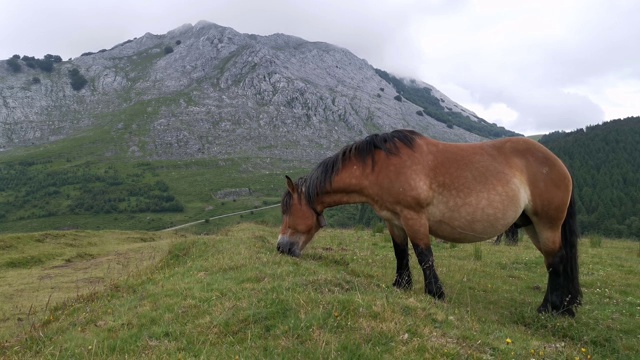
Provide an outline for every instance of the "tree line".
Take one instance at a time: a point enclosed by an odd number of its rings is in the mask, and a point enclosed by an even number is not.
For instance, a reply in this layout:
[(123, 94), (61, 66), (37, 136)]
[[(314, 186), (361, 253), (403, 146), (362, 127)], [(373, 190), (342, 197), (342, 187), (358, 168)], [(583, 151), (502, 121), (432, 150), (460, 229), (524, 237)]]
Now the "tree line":
[(31, 56), (25, 55), (21, 56), (17, 54), (15, 54), (7, 60), (7, 66), (9, 66), (10, 70), (14, 72), (20, 72), (22, 69), (22, 64), (27, 67), (33, 69), (39, 69), (45, 72), (50, 73), (54, 70), (54, 64), (62, 62), (62, 58), (58, 55), (46, 54), (42, 59)]
[(56, 167), (49, 161), (22, 161), (24, 162), (6, 163), (0, 167), (0, 220), (20, 220), (70, 214), (96, 214), (158, 212), (183, 212), (184, 205), (171, 193), (169, 187), (166, 183), (143, 170), (125, 173), (112, 166), (104, 168), (94, 165), (87, 165), (67, 167)]
[[(21, 58), (19, 54), (15, 54), (6, 61), (6, 63), (10, 70), (15, 73), (21, 73), (23, 64), (28, 68), (37, 69), (47, 73), (52, 73), (54, 70), (54, 64), (62, 62), (62, 58), (58, 55), (47, 54), (41, 59), (31, 56), (23, 55)], [(73, 67), (68, 73), (70, 84), (73, 90), (78, 91), (82, 90), (88, 83), (88, 80), (80, 73), (79, 69)], [(41, 84), (41, 79), (35, 75), (32, 79), (32, 84)]]
[(562, 159), (569, 169), (574, 179), (578, 221), (583, 233), (596, 234), (612, 237), (640, 239), (640, 148), (637, 143), (640, 138), (640, 117), (630, 117), (614, 120), (569, 132), (555, 132), (541, 137), (540, 142)]

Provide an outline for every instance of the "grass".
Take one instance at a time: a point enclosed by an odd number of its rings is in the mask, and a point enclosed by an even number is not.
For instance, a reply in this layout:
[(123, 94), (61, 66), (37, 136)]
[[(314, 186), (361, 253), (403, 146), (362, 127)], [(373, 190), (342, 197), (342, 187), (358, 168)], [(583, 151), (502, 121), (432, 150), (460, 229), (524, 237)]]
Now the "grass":
[(48, 312), (50, 305), (84, 294), (101, 290), (114, 281), (129, 275), (163, 258), (168, 248), (170, 240), (176, 238), (176, 234), (136, 232), (101, 232), (77, 231), (75, 232), (49, 232), (25, 234), (4, 235), (0, 237), (0, 315), (0, 339), (4, 339), (13, 334), (26, 331), (34, 324), (41, 322)]
[[(170, 245), (165, 256), (150, 267), (133, 275), (121, 276), (102, 291), (74, 297), (51, 306), (38, 317), (39, 321), (21, 337), (6, 339), (0, 353), (3, 358), (392, 358), (396, 357), (445, 359), (472, 358), (530, 359), (549, 358), (557, 359), (620, 358), (640, 352), (638, 326), (640, 315), (640, 290), (635, 284), (640, 275), (636, 255), (637, 244), (629, 241), (605, 240), (606, 246), (595, 248), (582, 244), (580, 256), (584, 303), (575, 319), (536, 315), (535, 310), (544, 295), (546, 276), (541, 256), (529, 241), (513, 246), (495, 246), (488, 242), (476, 245), (452, 247), (445, 243), (434, 243), (436, 265), (448, 296), (447, 302), (436, 302), (423, 294), (422, 278), (415, 260), (411, 259), (415, 288), (410, 291), (398, 291), (390, 286), (396, 266), (388, 235), (366, 231), (322, 230), (298, 260), (275, 252), (276, 228), (242, 223), (211, 236), (168, 234)], [(88, 243), (96, 237), (110, 238), (112, 232), (74, 233)], [(89, 246), (76, 252), (95, 254), (94, 258), (77, 262), (90, 263), (102, 257)], [(3, 239), (5, 250), (12, 253), (18, 242)], [(156, 244), (135, 241), (140, 252)], [(45, 243), (31, 242), (35, 255), (39, 246), (50, 246)], [(32, 270), (44, 271), (40, 265), (33, 265)], [(19, 270), (6, 267), (4, 274)], [(76, 253), (70, 250), (61, 259)]]
[(598, 235), (592, 235), (588, 238), (590, 247), (595, 248), (601, 248), (602, 246), (602, 236)]

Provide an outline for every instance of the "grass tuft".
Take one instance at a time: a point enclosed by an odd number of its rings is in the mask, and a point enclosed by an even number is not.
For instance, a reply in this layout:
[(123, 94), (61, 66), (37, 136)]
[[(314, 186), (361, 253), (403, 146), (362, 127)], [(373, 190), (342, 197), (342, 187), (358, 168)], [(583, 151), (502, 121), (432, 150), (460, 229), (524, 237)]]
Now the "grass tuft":
[(481, 261), (482, 259), (482, 248), (480, 243), (477, 243), (473, 244), (473, 259), (477, 261)]
[(589, 238), (589, 243), (591, 248), (601, 248), (602, 246), (602, 236), (598, 235), (591, 235)]

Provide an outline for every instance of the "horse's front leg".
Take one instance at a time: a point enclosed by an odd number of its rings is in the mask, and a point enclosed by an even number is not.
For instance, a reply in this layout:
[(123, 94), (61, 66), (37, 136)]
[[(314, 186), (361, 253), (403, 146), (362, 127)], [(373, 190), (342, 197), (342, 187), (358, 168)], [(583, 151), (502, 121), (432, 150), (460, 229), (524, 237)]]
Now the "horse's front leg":
[(395, 255), (397, 262), (396, 275), (393, 284), (394, 287), (405, 290), (412, 288), (412, 277), (409, 265), (408, 237), (403, 228), (388, 222), (387, 226), (391, 236)]
[(417, 244), (412, 242), (418, 261), (423, 271), (425, 284), (425, 292), (435, 298), (441, 300), (445, 300), (445, 295), (442, 284), (435, 269), (434, 260), (432, 249), (430, 244), (426, 246)]
[(434, 260), (429, 233), (428, 220), (418, 217), (413, 219), (410, 218), (404, 221), (405, 229), (412, 244), (419, 264), (423, 272), (425, 285), (425, 292), (435, 298), (441, 300), (445, 300), (445, 295), (442, 284), (435, 269)]

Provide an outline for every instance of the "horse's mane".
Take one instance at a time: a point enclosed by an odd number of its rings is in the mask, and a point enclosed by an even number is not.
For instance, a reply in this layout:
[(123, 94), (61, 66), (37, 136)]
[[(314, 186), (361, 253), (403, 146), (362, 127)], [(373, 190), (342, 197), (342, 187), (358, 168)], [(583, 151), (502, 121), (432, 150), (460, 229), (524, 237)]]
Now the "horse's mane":
[[(373, 169), (375, 166), (375, 150), (381, 150), (387, 155), (397, 155), (400, 143), (411, 149), (413, 149), (416, 138), (423, 136), (417, 132), (412, 130), (396, 130), (389, 133), (377, 134), (370, 135), (363, 139), (352, 144), (347, 145), (335, 154), (323, 160), (311, 171), (309, 175), (299, 178), (295, 183), (296, 189), (304, 194), (306, 202), (313, 208), (315, 208), (316, 199), (326, 191), (331, 185), (334, 178), (339, 172), (344, 164), (347, 160), (355, 159), (363, 164), (370, 160)], [(291, 208), (292, 194), (287, 190), (282, 198), (282, 212), (284, 216), (289, 213)]]

